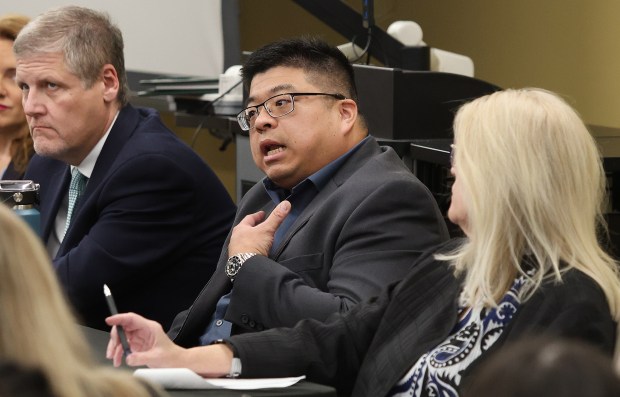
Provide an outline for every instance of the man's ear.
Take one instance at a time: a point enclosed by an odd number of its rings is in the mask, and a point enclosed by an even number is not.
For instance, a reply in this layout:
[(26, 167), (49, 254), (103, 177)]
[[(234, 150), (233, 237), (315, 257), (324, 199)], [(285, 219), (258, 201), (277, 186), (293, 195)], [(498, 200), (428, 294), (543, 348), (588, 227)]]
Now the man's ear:
[(345, 99), (340, 101), (339, 105), (340, 107), (340, 114), (342, 126), (344, 130), (348, 131), (352, 129), (358, 117), (358, 110), (357, 105), (355, 101), (351, 99)]
[(117, 99), (120, 85), (118, 77), (117, 72), (114, 67), (110, 64), (103, 65), (102, 76), (104, 91), (103, 97), (106, 102), (112, 102)]

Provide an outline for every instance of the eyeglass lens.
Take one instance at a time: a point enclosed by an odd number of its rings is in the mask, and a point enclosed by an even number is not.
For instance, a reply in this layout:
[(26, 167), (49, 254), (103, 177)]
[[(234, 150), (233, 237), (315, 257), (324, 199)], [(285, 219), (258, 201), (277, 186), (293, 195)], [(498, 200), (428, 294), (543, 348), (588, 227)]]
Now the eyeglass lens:
[(327, 96), (342, 100), (347, 99), (344, 95), (336, 93), (284, 93), (269, 98), (261, 104), (249, 107), (241, 111), (237, 116), (239, 124), (243, 130), (248, 131), (254, 126), (256, 118), (260, 113), (260, 106), (264, 107), (270, 116), (275, 118), (282, 117), (294, 111), (294, 98), (299, 95), (310, 96)]
[(263, 103), (256, 106), (250, 107), (241, 112), (241, 114), (237, 117), (243, 129), (249, 130), (254, 124), (255, 120), (260, 113), (260, 106), (264, 107), (270, 116), (277, 118), (292, 112), (294, 109), (294, 100), (292, 94), (281, 94), (268, 99)]

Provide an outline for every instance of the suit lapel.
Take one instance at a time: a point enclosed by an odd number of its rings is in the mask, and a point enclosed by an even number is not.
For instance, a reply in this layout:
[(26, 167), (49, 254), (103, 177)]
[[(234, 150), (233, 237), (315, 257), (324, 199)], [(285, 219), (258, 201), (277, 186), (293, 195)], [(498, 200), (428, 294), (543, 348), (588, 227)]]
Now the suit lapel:
[(231, 283), (229, 279), (226, 275), (223, 268), (218, 268), (209, 281), (202, 290), (190, 308), (186, 318), (183, 324), (176, 335), (172, 335), (172, 339), (181, 346), (190, 347), (196, 346), (200, 337), (206, 330), (207, 325), (211, 319), (215, 310), (217, 303), (221, 297), (230, 291)]
[(115, 160), (137, 127), (140, 119), (138, 111), (130, 105), (126, 105), (120, 112), (115, 122), (97, 159), (86, 189), (82, 198), (82, 202), (85, 202), (95, 189), (105, 179), (112, 168)]
[(370, 137), (368, 141), (358, 148), (335, 173), (330, 180), (317, 195), (308, 205), (301, 215), (296, 220), (283, 237), (280, 245), (274, 255), (274, 259), (277, 260), (284, 250), (293, 236), (303, 228), (314, 214), (333, 193), (343, 184), (371, 158), (381, 150), (378, 144), (374, 138)]
[[(100, 185), (107, 177), (112, 169), (115, 161), (118, 156), (138, 125), (140, 117), (139, 112), (130, 105), (126, 105), (120, 112), (98, 156), (90, 178), (89, 179), (85, 190), (76, 204), (73, 217), (76, 223), (73, 227), (69, 229), (58, 250), (58, 255), (63, 255), (78, 243), (72, 238), (79, 229), (79, 225), (82, 213), (90, 205), (89, 200)], [(84, 234), (84, 228), (78, 234), (81, 239)], [(68, 190), (68, 181), (67, 186), (64, 190)]]
[[(199, 338), (204, 332), (215, 310), (217, 303), (222, 296), (229, 292), (232, 286), (228, 277), (225, 273), (226, 254), (230, 236), (230, 232), (224, 244), (218, 265), (213, 275), (191, 306), (183, 323), (176, 335), (171, 335), (172, 339), (179, 345), (188, 347), (195, 346)], [(234, 225), (238, 224), (245, 215), (262, 210), (268, 215), (276, 206), (265, 192), (260, 181), (261, 186), (255, 186), (248, 192), (240, 204), (236, 216)], [(261, 189), (257, 191), (253, 189)]]
[(67, 193), (71, 176), (69, 166), (63, 163), (58, 162), (53, 165), (55, 169), (50, 175), (49, 181), (45, 181), (49, 189), (41, 199), (40, 205), (41, 207), (41, 228), (43, 241), (47, 241), (49, 237), (56, 218), (57, 213), (62, 201)]

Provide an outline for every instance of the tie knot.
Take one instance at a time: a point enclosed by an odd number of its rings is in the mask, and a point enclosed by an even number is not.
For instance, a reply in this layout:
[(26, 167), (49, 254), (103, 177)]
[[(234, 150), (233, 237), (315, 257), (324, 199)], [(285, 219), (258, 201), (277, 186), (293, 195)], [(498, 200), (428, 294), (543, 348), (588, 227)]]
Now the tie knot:
[(76, 194), (76, 198), (83, 192), (88, 178), (83, 175), (78, 169), (77, 167), (74, 167), (71, 173), (71, 180), (69, 189), (71, 194), (72, 192)]

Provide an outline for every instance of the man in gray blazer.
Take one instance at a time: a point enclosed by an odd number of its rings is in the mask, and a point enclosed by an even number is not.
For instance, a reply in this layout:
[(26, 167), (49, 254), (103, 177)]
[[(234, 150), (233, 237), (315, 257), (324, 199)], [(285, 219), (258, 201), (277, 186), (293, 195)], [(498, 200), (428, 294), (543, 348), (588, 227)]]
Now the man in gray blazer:
[[(270, 44), (254, 52), (243, 67), (244, 84), (249, 93), (247, 107), (237, 116), (241, 127), (249, 132), (253, 161), (268, 176), (252, 188), (240, 202), (234, 224), (222, 251), (216, 271), (190, 309), (178, 315), (168, 335), (178, 346), (189, 347), (208, 344), (230, 335), (295, 324), (303, 318), (325, 319), (334, 312), (345, 312), (361, 301), (377, 295), (387, 285), (402, 278), (421, 254), (449, 237), (441, 214), (431, 194), (406, 167), (391, 148), (381, 147), (368, 131), (363, 119), (359, 114), (352, 67), (338, 49), (316, 39), (306, 38), (284, 40)], [(118, 347), (112, 339), (108, 356)], [(175, 365), (162, 356), (162, 366)]]

